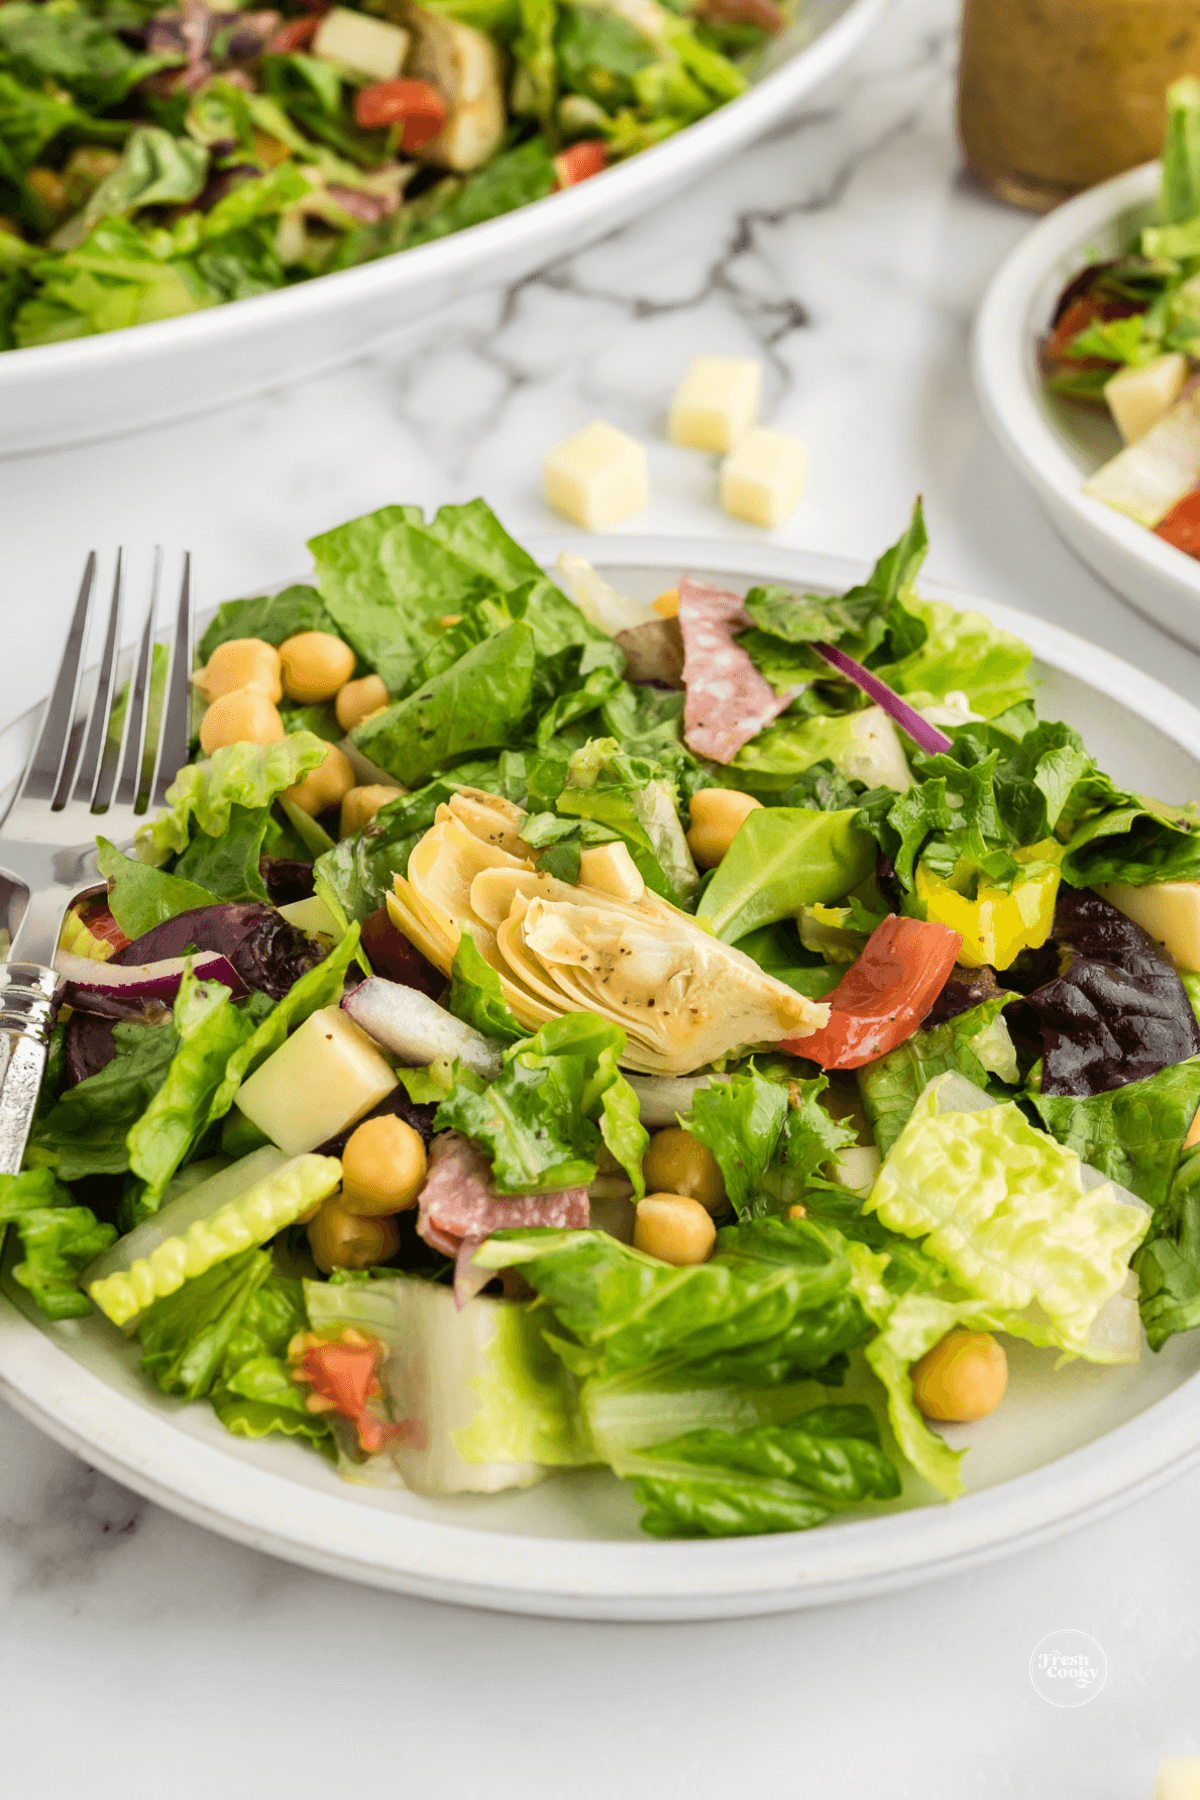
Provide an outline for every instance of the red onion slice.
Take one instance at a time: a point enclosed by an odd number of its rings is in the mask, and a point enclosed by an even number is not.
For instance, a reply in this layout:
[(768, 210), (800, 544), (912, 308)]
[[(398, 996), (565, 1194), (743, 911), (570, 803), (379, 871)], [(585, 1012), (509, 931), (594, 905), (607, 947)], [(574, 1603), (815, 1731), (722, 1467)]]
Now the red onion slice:
[(185, 970), (190, 967), (197, 980), (220, 982), (238, 998), (249, 991), (231, 962), (219, 952), (204, 952), (149, 963), (122, 965), (110, 961), (100, 962), (59, 950), (53, 966), (65, 982), (61, 998), (76, 1011), (116, 1018), (135, 1018), (157, 1007), (169, 1009), (178, 991)]
[(930, 754), (945, 753), (953, 748), (952, 740), (943, 732), (927, 721), (883, 682), (862, 665), (832, 644), (816, 640), (809, 647), (865, 693), (923, 750)]

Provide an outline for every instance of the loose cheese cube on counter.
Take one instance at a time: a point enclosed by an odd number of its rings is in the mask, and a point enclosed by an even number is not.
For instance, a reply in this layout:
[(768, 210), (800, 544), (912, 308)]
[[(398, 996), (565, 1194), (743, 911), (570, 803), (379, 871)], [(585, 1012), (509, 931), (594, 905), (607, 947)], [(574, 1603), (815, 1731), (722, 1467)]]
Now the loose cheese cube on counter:
[(1140, 886), (1119, 882), (1100, 884), (1096, 890), (1102, 897), (1135, 922), (1162, 946), (1177, 965), (1186, 970), (1200, 971), (1200, 882), (1168, 882)]
[(682, 447), (720, 453), (732, 451), (745, 432), (754, 424), (761, 401), (762, 365), (757, 359), (708, 356), (694, 358), (676, 390), (668, 415), (668, 434), (672, 442)]
[(307, 1153), (359, 1120), (393, 1090), (398, 1080), (371, 1038), (336, 1005), (317, 1010), (241, 1085), (235, 1097), (236, 1105), (249, 1120), (290, 1156)]
[(400, 74), (408, 49), (410, 34), (399, 26), (344, 7), (333, 7), (320, 21), (312, 42), (313, 54), (319, 58), (341, 64), (357, 73), (379, 81), (393, 80)]
[(797, 508), (805, 489), (808, 457), (807, 446), (797, 440), (761, 426), (747, 432), (720, 469), (720, 504), (732, 516), (769, 529), (779, 525)]
[(1200, 1757), (1164, 1760), (1159, 1766), (1153, 1800), (1200, 1800)]
[(1187, 374), (1187, 360), (1180, 352), (1163, 354), (1144, 366), (1123, 369), (1106, 383), (1103, 391), (1110, 411), (1126, 444), (1135, 442), (1144, 436), (1163, 419), (1180, 394)]
[(548, 505), (576, 524), (591, 530), (602, 530), (646, 508), (649, 498), (648, 460), (644, 447), (621, 431), (603, 421), (596, 421), (550, 450), (543, 459), (544, 492)]

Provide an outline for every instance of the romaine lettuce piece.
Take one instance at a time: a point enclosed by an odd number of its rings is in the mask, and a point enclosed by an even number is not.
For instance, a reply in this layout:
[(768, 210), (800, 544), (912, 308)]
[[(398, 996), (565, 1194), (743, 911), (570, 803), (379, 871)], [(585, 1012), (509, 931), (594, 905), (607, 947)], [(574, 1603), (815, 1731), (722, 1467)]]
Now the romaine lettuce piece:
[(203, 1217), (195, 1216), (197, 1188), (180, 1203), (191, 1223), (124, 1268), (86, 1283), (92, 1299), (114, 1324), (126, 1327), (155, 1301), (173, 1293), (187, 1281), (243, 1250), (261, 1245), (338, 1189), (342, 1166), (336, 1158), (306, 1155), (291, 1159)]
[(14, 1279), (27, 1290), (45, 1316), (58, 1320), (87, 1315), (91, 1306), (79, 1287), (79, 1274), (113, 1241), (115, 1226), (99, 1222), (89, 1208), (75, 1204), (73, 1194), (46, 1168), (34, 1168), (15, 1175), (0, 1176), (0, 1249), (10, 1224), (20, 1241), (23, 1257), (11, 1268)]
[(1168, 1066), (1149, 1077), (1092, 1096), (1078, 1097), (1031, 1093), (1029, 1099), (1049, 1132), (1060, 1142), (1076, 1152), (1082, 1161), (1123, 1185), (1156, 1210), (1165, 1203), (1180, 1162), (1184, 1142), (1200, 1104), (1200, 1058)]
[(1140, 1285), (1142, 1318), (1151, 1348), (1158, 1350), (1171, 1336), (1200, 1326), (1200, 1146), (1194, 1146), (1183, 1154), (1165, 1203), (1156, 1210), (1152, 1232), (1133, 1258)]
[(1151, 1223), (1148, 1210), (1107, 1181), (1090, 1186), (1079, 1157), (1030, 1124), (1015, 1103), (996, 1103), (958, 1075), (949, 1072), (929, 1083), (889, 1153), (865, 1207), (896, 1232), (923, 1240), (927, 1252), (941, 1261), (964, 1292), (1046, 1331), (1046, 1340), (1086, 1357), (1093, 1321), (1126, 1280), (1130, 1258)]
[(572, 1466), (596, 1460), (579, 1436), (564, 1368), (544, 1342), (541, 1318), (524, 1305), (477, 1296), (459, 1309), (451, 1289), (413, 1276), (401, 1275), (341, 1283), (305, 1282), (305, 1299), (313, 1331), (335, 1339), (348, 1327), (382, 1343), (389, 1353), (380, 1370), (390, 1417), (409, 1426), (366, 1462), (347, 1435), (339, 1435), (340, 1472), (350, 1479), (405, 1486), (416, 1492), (437, 1495), (530, 1486), (558, 1466)]
[(867, 1406), (830, 1404), (803, 1413), (788, 1427), (758, 1427), (735, 1433), (701, 1428), (622, 1459), (616, 1471), (633, 1482), (636, 1497), (645, 1508), (641, 1528), (655, 1537), (731, 1536), (804, 1529), (824, 1522), (837, 1506), (871, 1498), (890, 1499), (900, 1495), (900, 1478), (881, 1448), (879, 1424)]
[(532, 628), (520, 619), (495, 636), (484, 640), (415, 692), (359, 724), (351, 735), (360, 752), (408, 787), (417, 786), (435, 772), (485, 749), (502, 749), (520, 735), (529, 718), (533, 702), (537, 652)]
[(192, 825), (211, 838), (220, 838), (228, 828), (233, 805), (253, 809), (268, 806), (284, 791), (325, 760), (327, 745), (312, 733), (301, 732), (264, 745), (238, 743), (216, 751), (210, 760), (183, 766), (166, 794), (167, 807), (154, 822), (140, 828), (136, 838), (138, 859), (159, 866), (187, 849)]
[(577, 1377), (609, 1376), (661, 1363), (664, 1384), (668, 1376), (706, 1386), (775, 1386), (815, 1374), (868, 1335), (868, 1321), (852, 1291), (853, 1269), (842, 1235), (804, 1220), (764, 1219), (718, 1232), (716, 1254), (705, 1264), (681, 1268), (668, 1266), (598, 1231), (501, 1231), (491, 1235), (473, 1259), (479, 1268), (519, 1267), (570, 1339), (555, 1337), (555, 1347)]
[(179, 1042), (164, 1081), (127, 1133), (129, 1168), (145, 1185), (140, 1193), (128, 1194), (122, 1204), (122, 1224), (133, 1225), (157, 1210), (168, 1182), (218, 1115), (211, 1108), (222, 1086), (231, 1055), (256, 1031), (253, 1015), (235, 1006), (229, 990), (217, 982), (201, 983), (186, 969), (174, 1003), (174, 1023)]
[(227, 602), (220, 606), (201, 638), (197, 650), (199, 664), (206, 665), (215, 649), (228, 640), (255, 637), (276, 646), (299, 633), (316, 630), (338, 635), (336, 624), (326, 611), (317, 590), (309, 586), (296, 583), (277, 594)]
[(26, 1166), (50, 1167), (68, 1183), (95, 1174), (119, 1175), (129, 1168), (128, 1131), (143, 1115), (166, 1078), (180, 1043), (179, 1033), (169, 1019), (156, 1026), (117, 1020), (112, 1028), (116, 1055), (105, 1067), (62, 1093), (36, 1117), (26, 1154)]
[(596, 1175), (596, 1153), (602, 1141), (625, 1170), (639, 1195), (645, 1192), (641, 1166), (649, 1140), (640, 1120), (637, 1098), (617, 1065), (626, 1045), (623, 1028), (579, 1011), (554, 1020), (506, 1050), (501, 1076), (489, 1083), (458, 1064), (453, 1093), (441, 1105), (435, 1120), (437, 1130), (458, 1130), (484, 1147), (492, 1159), (496, 1193), (528, 1194), (587, 1184)]
[(855, 1072), (866, 1115), (881, 1155), (886, 1155), (906, 1123), (927, 1083), (951, 1069), (985, 1090), (989, 1073), (1014, 1086), (1020, 1080), (1015, 1051), (1001, 1012), (1013, 997), (1005, 992), (935, 1027), (918, 1031), (891, 1052)]

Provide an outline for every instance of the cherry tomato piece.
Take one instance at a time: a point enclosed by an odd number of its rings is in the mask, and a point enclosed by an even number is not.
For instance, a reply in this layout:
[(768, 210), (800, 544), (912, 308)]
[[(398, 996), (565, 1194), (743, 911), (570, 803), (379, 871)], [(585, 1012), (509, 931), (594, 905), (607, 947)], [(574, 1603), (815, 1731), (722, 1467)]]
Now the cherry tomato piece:
[(577, 184), (603, 171), (607, 164), (608, 149), (605, 140), (580, 140), (555, 156), (556, 188), (560, 190)]
[(277, 55), (289, 55), (310, 43), (320, 22), (319, 16), (315, 13), (308, 16), (288, 21), (271, 37), (266, 46), (266, 54)]
[(1155, 529), (1155, 534), (1193, 558), (1200, 558), (1200, 487), (1182, 497), (1169, 511)]
[(413, 79), (398, 79), (372, 84), (360, 89), (355, 96), (354, 111), (356, 121), (363, 129), (375, 129), (398, 125), (402, 127), (400, 145), (403, 150), (415, 151), (438, 135), (449, 116), (449, 106), (441, 94), (427, 82)]
[(963, 941), (960, 934), (943, 925), (891, 914), (873, 932), (860, 956), (828, 996), (832, 1012), (827, 1026), (808, 1036), (784, 1040), (780, 1048), (818, 1063), (823, 1068), (853, 1069), (877, 1059), (911, 1036), (933, 1005), (954, 968)]

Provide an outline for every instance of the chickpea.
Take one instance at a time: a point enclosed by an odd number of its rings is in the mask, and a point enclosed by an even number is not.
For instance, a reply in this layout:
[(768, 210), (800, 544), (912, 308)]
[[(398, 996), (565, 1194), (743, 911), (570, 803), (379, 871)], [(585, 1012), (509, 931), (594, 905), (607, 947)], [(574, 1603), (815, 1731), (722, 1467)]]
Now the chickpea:
[(260, 692), (275, 704), (282, 698), (282, 689), (279, 652), (271, 645), (258, 638), (227, 640), (216, 648), (205, 667), (191, 675), (192, 683), (210, 703), (226, 694), (245, 689)]
[(400, 1233), (391, 1217), (369, 1218), (352, 1215), (339, 1204), (339, 1196), (335, 1195), (325, 1202), (307, 1228), (309, 1247), (318, 1269), (327, 1275), (336, 1268), (363, 1269), (388, 1260), (400, 1247)]
[(298, 634), (286, 640), (279, 648), (284, 691), (290, 699), (307, 705), (331, 699), (353, 674), (356, 660), (355, 653), (340, 639), (326, 632), (310, 631)]
[(340, 1203), (342, 1209), (359, 1217), (375, 1217), (395, 1213), (414, 1205), (426, 1175), (426, 1156), (423, 1138), (410, 1124), (393, 1115), (384, 1115), (364, 1121), (353, 1131), (342, 1153), (343, 1185)]
[(680, 600), (678, 589), (673, 588), (664, 591), (658, 595), (651, 605), (653, 609), (661, 618), (670, 619), (678, 617)]
[(941, 1421), (969, 1422), (982, 1418), (997, 1408), (1006, 1390), (1008, 1370), (1004, 1349), (990, 1333), (956, 1330), (947, 1334), (914, 1365), (912, 1372), (914, 1394), (918, 1408), (925, 1417)]
[(678, 1267), (704, 1263), (711, 1255), (715, 1241), (716, 1229), (708, 1212), (698, 1201), (687, 1196), (668, 1193), (653, 1193), (637, 1204), (633, 1238), (634, 1248)]
[(66, 213), (70, 204), (66, 183), (57, 172), (45, 166), (35, 166), (29, 170), (26, 176), (27, 185), (53, 214)]
[(311, 817), (315, 817), (329, 807), (340, 803), (355, 785), (353, 766), (344, 752), (334, 745), (329, 745), (323, 762), (310, 772), (299, 782), (284, 790), (281, 797), (292, 802)]
[(354, 786), (346, 793), (341, 802), (340, 837), (345, 838), (356, 834), (372, 821), (382, 807), (401, 796), (407, 790), (382, 784), (372, 784), (363, 786)]
[(649, 1190), (685, 1196), (697, 1201), (710, 1213), (717, 1213), (725, 1203), (725, 1186), (720, 1168), (711, 1151), (686, 1129), (676, 1126), (658, 1131), (652, 1138), (643, 1162), (643, 1173)]
[(281, 739), (285, 735), (281, 715), (268, 697), (252, 688), (222, 695), (209, 706), (201, 722), (200, 739), (202, 749), (207, 756), (219, 749), (240, 742), (263, 744)]
[(755, 810), (761, 809), (761, 801), (736, 790), (723, 788), (710, 788), (697, 791), (690, 801), (690, 827), (687, 834), (687, 843), (698, 866), (705, 869), (716, 867), (727, 852), (746, 817)]
[(349, 732), (371, 714), (388, 705), (390, 701), (390, 695), (381, 677), (376, 674), (370, 674), (358, 680), (348, 680), (337, 690), (335, 708), (338, 723), (343, 731)]

